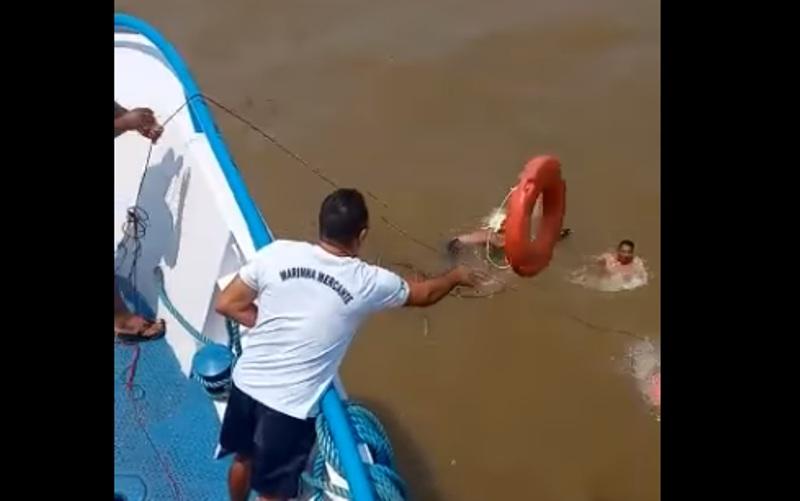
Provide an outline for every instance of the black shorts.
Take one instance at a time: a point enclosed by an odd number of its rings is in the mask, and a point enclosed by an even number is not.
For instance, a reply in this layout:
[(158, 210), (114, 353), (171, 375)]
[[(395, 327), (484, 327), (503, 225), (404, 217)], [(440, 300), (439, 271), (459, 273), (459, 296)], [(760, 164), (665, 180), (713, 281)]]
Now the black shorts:
[(266, 406), (242, 392), (233, 384), (231, 390), (220, 434), (221, 455), (236, 453), (252, 460), (251, 488), (261, 495), (273, 497), (283, 497), (292, 498), (297, 495), (300, 477), (305, 468), (316, 437), (313, 419), (301, 420), (281, 413)]

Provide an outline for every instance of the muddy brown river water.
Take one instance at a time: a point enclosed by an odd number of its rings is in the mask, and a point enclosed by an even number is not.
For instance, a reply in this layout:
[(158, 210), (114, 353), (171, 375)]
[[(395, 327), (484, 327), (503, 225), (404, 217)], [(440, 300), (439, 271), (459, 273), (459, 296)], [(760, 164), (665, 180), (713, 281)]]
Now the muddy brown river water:
[[(382, 214), (431, 245), (440, 246), (455, 232), (469, 229), (501, 201), (524, 163), (534, 154), (551, 153), (560, 157), (568, 185), (567, 223), (575, 233), (559, 246), (552, 266), (534, 279), (512, 279), (513, 288), (487, 299), (448, 299), (432, 309), (396, 311), (373, 318), (362, 330), (344, 364), (342, 375), (350, 393), (376, 410), (391, 434), (401, 472), (418, 500), (654, 501), (660, 499), (660, 425), (644, 402), (624, 358), (635, 339), (619, 331), (660, 339), (660, 3), (653, 0), (414, 1), (116, 0), (115, 9), (142, 17), (160, 30), (183, 55), (203, 90), (254, 120), (340, 184), (371, 192), (389, 206), (370, 201), (374, 221), (365, 257), (385, 263), (409, 263), (433, 271), (443, 266), (442, 259), (381, 223)], [(314, 238), (317, 207), (330, 187), (234, 120), (215, 111), (222, 131), (255, 199), (276, 235), (288, 238)], [(647, 287), (625, 293), (603, 293), (574, 286), (566, 278), (587, 256), (603, 252), (624, 237), (634, 240), (652, 275)]]

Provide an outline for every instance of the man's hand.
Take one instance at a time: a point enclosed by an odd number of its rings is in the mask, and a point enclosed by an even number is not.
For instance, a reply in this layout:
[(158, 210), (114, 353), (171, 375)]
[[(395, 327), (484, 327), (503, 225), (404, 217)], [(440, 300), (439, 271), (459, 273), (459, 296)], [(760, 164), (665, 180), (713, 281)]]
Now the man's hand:
[(488, 276), (482, 272), (468, 268), (462, 265), (454, 268), (440, 276), (429, 278), (419, 281), (409, 281), (409, 295), (405, 306), (413, 306), (424, 307), (433, 305), (449, 294), (457, 286), (473, 287), (487, 280)]
[(125, 112), (115, 119), (115, 132), (120, 133), (128, 131), (136, 130), (143, 136), (154, 142), (158, 140), (163, 132), (163, 128), (156, 120), (153, 111), (148, 108), (137, 108)]
[(458, 265), (453, 271), (456, 275), (458, 281), (457, 285), (472, 288), (488, 281), (490, 277), (488, 274), (482, 271), (469, 268), (463, 265)]

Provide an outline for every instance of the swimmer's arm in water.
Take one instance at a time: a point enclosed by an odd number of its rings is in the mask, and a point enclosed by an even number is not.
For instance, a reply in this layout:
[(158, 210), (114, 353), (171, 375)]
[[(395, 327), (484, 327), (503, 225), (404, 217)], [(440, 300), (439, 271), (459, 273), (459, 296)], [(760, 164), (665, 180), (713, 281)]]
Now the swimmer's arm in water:
[(596, 259), (595, 264), (600, 268), (604, 270), (608, 269), (607, 268), (607, 261), (605, 255), (604, 255), (597, 258)]
[[(457, 242), (462, 245), (484, 245), (488, 242), (493, 246), (499, 248), (504, 248), (505, 239), (503, 233), (497, 233), (485, 229), (481, 229), (468, 233), (460, 235), (451, 241), (452, 242)], [(454, 245), (451, 242), (450, 246)]]
[(609, 254), (607, 253), (602, 255), (597, 259), (596, 263), (598, 267), (601, 274), (607, 275), (612, 273), (612, 261), (614, 258)]
[(608, 253), (604, 253), (595, 259), (597, 259), (597, 264), (605, 266), (609, 263), (609, 260), (613, 257)]
[(221, 293), (216, 303), (215, 308), (216, 312), (235, 321), (244, 326), (250, 328), (255, 326), (258, 313), (258, 308), (254, 302), (257, 297), (257, 291), (248, 286), (238, 275)]
[(469, 245), (481, 245), (485, 244), (490, 234), (489, 230), (477, 230), (470, 233), (463, 234), (456, 237), (462, 244)]
[(450, 293), (455, 287), (460, 286), (474, 287), (480, 280), (480, 274), (470, 270), (463, 266), (458, 266), (439, 276), (425, 279), (414, 278), (405, 278), (409, 286), (409, 294), (405, 306), (425, 307), (434, 305)]

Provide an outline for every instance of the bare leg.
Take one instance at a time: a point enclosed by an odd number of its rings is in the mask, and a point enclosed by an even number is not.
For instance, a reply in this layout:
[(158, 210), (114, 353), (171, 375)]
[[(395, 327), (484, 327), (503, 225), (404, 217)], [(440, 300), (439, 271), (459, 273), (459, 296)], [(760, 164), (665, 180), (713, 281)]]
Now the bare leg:
[(164, 325), (163, 321), (155, 322), (148, 321), (141, 317), (130, 312), (120, 294), (115, 281), (114, 288), (114, 323), (115, 329), (118, 333), (139, 334), (144, 337), (151, 337), (159, 335), (164, 332)]
[(250, 459), (238, 454), (236, 454), (229, 470), (228, 480), (230, 501), (247, 501), (250, 491), (250, 485), (251, 463)]

